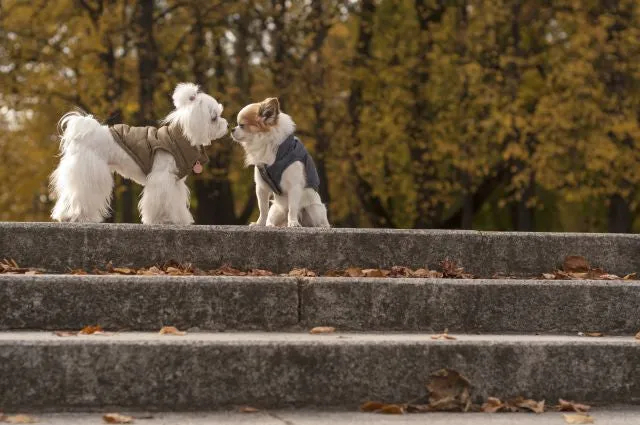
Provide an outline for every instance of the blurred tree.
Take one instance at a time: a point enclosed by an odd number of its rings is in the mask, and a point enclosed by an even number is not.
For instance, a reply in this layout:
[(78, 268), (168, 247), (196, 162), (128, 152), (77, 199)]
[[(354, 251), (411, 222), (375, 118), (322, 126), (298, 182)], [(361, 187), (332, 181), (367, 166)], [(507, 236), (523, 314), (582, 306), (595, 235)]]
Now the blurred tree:
[[(47, 177), (55, 165), (55, 121), (67, 110), (77, 105), (108, 123), (154, 124), (171, 109), (171, 90), (179, 81), (193, 81), (223, 102), (230, 124), (242, 105), (277, 95), (283, 109), (295, 119), (298, 133), (313, 154), (322, 180), (321, 195), (328, 204), (332, 222), (340, 226), (432, 227), (513, 230), (638, 231), (640, 85), (640, 6), (633, 0), (556, 1), (512, 0), (338, 0), (293, 2), (282, 0), (62, 0), (57, 2), (5, 0), (0, 7), (1, 160), (0, 195), (1, 219), (45, 219), (51, 204), (46, 191)], [(242, 151), (227, 137), (208, 148), (212, 162), (203, 174), (190, 179), (196, 223), (245, 224), (256, 211), (251, 172), (243, 167)], [(136, 221), (135, 198), (141, 189), (119, 179), (113, 204), (115, 221)]]

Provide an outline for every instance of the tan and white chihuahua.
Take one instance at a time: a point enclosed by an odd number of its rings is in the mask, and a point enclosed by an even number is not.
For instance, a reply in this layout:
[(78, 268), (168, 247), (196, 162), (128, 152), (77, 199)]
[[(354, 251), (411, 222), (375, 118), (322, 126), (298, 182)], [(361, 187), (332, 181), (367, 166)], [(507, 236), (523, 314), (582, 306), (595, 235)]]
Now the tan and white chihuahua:
[[(318, 192), (320, 181), (313, 160), (295, 134), (295, 124), (290, 116), (281, 111), (277, 98), (268, 98), (262, 102), (249, 104), (240, 111), (237, 118), (237, 125), (232, 131), (232, 138), (244, 148), (246, 156), (246, 165), (255, 165), (254, 176), (256, 187), (256, 193), (260, 212), (258, 220), (250, 225), (264, 226), (315, 227), (330, 227), (327, 217), (327, 211)], [(272, 192), (274, 196), (273, 204), (269, 207), (269, 199)]]

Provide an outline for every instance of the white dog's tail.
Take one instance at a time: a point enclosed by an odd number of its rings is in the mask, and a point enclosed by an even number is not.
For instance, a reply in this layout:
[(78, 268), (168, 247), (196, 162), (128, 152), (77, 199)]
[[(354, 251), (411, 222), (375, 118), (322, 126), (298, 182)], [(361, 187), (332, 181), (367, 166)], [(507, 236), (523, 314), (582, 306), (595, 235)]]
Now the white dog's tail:
[(78, 141), (102, 126), (93, 116), (79, 111), (71, 111), (62, 116), (58, 123), (58, 130), (60, 134), (60, 147), (61, 153), (65, 153), (73, 140)]

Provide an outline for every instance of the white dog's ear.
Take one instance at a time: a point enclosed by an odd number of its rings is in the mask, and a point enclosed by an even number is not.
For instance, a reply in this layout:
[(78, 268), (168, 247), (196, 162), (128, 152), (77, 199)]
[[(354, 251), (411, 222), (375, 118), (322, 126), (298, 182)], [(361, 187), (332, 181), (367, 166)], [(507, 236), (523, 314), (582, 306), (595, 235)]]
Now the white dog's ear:
[(191, 83), (179, 83), (176, 87), (172, 96), (174, 104), (177, 109), (187, 106), (193, 103), (196, 99), (197, 95), (199, 91), (199, 87), (195, 84)]
[(280, 109), (279, 102), (277, 98), (268, 98), (260, 104), (259, 112), (258, 113), (262, 121), (267, 125), (273, 125), (277, 122)]

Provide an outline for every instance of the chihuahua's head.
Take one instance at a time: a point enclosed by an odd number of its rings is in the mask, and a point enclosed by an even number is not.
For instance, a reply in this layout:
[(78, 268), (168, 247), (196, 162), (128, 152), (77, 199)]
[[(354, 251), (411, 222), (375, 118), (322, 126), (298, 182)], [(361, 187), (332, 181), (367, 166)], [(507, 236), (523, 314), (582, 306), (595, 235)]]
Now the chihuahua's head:
[(278, 146), (291, 134), (295, 131), (295, 124), (289, 115), (282, 112), (277, 98), (268, 98), (261, 102), (249, 104), (238, 113), (237, 120), (237, 126), (233, 128), (231, 134), (234, 140), (242, 145), (247, 155), (247, 164), (268, 163), (277, 150)]

